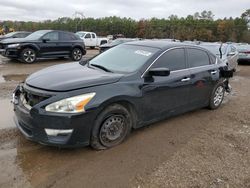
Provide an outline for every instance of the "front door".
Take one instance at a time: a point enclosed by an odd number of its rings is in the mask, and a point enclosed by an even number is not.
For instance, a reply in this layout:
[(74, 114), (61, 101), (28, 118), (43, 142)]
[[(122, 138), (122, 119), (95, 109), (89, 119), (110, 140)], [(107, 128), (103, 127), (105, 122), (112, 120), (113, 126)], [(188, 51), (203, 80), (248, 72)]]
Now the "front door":
[(187, 69), (185, 52), (184, 48), (179, 48), (168, 51), (164, 54), (153, 64), (151, 68), (158, 68), (163, 67), (167, 68), (171, 71), (169, 76), (163, 77), (154, 76), (153, 79), (149, 80), (145, 79), (144, 84), (142, 88), (143, 102), (142, 107), (143, 105), (144, 121), (149, 121), (163, 117), (166, 117), (172, 114), (178, 113), (181, 110), (185, 111), (188, 104), (189, 93), (190, 85), (190, 73), (188, 69)]
[(46, 34), (42, 37), (42, 40), (40, 44), (40, 51), (41, 55), (46, 57), (46, 56), (50, 57), (51, 56), (57, 55), (61, 53), (60, 51), (61, 51), (59, 44), (59, 33), (57, 31), (53, 31)]

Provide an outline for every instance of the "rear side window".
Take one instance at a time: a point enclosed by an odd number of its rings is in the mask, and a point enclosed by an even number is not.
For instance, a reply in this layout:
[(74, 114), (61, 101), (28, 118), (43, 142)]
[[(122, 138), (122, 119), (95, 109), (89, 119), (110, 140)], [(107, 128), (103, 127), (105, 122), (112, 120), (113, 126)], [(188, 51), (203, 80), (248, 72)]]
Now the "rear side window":
[(184, 69), (186, 68), (185, 56), (185, 52), (184, 49), (173, 49), (175, 50), (171, 50), (162, 55), (155, 63), (153, 66), (153, 68), (162, 67), (169, 68), (170, 71), (174, 71)]
[(208, 65), (210, 64), (209, 57), (208, 55), (205, 51), (197, 49), (187, 49), (187, 52), (189, 65), (192, 69), (192, 67), (196, 67)]
[(61, 35), (61, 39), (66, 41), (75, 40), (76, 40), (76, 37), (73, 35), (69, 33), (60, 33)]
[(231, 46), (231, 52), (236, 52), (238, 50), (233, 46)]
[(95, 39), (95, 34), (91, 34), (93, 39), (94, 37)]
[(211, 54), (208, 56), (210, 56), (210, 60), (211, 64), (215, 64), (216, 62), (216, 58), (217, 60), (216, 56), (215, 56)]

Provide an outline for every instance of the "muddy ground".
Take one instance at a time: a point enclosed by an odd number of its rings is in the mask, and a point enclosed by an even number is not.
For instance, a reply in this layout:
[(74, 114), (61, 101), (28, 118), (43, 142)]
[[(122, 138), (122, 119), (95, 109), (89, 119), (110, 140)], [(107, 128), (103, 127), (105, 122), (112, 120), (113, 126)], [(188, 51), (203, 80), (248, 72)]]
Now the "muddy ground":
[[(33, 72), (45, 67), (57, 64), (70, 62), (70, 60), (44, 60), (32, 65), (28, 65), (0, 58), (0, 159), (0, 187), (110, 187), (209, 187), (213, 188), (222, 187), (250, 187), (250, 154), (249, 150), (250, 136), (250, 66), (240, 66), (240, 70), (232, 80), (233, 92), (226, 97), (221, 108), (215, 111), (202, 109), (162, 121), (151, 126), (134, 131), (126, 141), (118, 147), (105, 151), (95, 151), (90, 148), (70, 149), (61, 149), (44, 146), (28, 141), (17, 131), (12, 120), (12, 109), (10, 103), (11, 93), (17, 83)], [(97, 51), (88, 51), (88, 56), (94, 55)]]

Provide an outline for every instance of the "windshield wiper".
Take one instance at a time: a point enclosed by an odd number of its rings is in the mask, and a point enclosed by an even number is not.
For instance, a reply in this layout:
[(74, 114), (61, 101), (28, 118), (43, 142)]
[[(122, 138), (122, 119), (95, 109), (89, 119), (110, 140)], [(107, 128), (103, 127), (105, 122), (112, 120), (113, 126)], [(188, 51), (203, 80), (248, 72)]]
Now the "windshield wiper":
[(111, 72), (112, 74), (112, 71), (101, 65), (95, 64), (90, 64), (90, 65), (101, 69), (107, 72)]

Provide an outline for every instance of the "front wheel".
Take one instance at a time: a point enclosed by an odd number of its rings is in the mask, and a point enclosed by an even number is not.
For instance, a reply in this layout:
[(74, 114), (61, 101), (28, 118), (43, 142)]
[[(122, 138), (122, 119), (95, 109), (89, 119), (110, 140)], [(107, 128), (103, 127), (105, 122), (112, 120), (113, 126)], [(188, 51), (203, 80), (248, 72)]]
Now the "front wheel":
[(98, 117), (96, 121), (92, 132), (91, 145), (93, 148), (98, 150), (103, 149), (107, 149), (115, 146), (121, 143), (127, 137), (131, 130), (132, 126), (132, 117), (127, 109), (121, 105), (117, 104), (113, 104), (105, 109)]
[(21, 59), (23, 62), (31, 64), (35, 62), (36, 60), (36, 54), (35, 50), (34, 50), (30, 48), (25, 48), (21, 53)]
[(71, 56), (73, 61), (80, 61), (81, 60), (83, 55), (82, 50), (78, 48), (74, 48), (72, 51), (72, 52)]
[(224, 84), (222, 83), (221, 83), (217, 85), (214, 89), (210, 98), (210, 101), (209, 108), (213, 110), (214, 109), (215, 109), (219, 108), (224, 98), (225, 90)]

